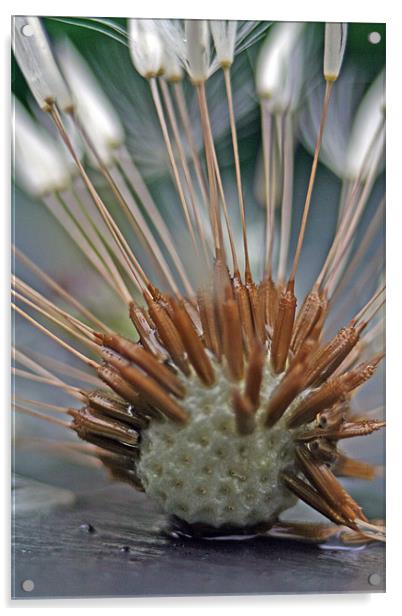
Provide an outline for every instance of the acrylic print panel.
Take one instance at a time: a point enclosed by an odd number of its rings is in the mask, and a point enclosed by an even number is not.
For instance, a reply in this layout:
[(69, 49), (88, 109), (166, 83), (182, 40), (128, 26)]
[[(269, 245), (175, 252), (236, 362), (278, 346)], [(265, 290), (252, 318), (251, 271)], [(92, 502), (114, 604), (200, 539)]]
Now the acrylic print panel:
[(14, 376), (13, 593), (14, 598), (384, 591), (384, 240), (385, 28), (383, 24), (342, 24), (14, 17), (13, 24), (13, 236)]

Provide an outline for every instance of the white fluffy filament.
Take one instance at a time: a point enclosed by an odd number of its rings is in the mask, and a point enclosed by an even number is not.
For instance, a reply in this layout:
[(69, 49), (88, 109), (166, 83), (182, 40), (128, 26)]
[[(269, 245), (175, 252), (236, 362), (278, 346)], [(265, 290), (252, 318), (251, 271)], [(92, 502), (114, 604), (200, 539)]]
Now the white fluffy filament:
[(327, 81), (334, 81), (338, 78), (342, 64), (346, 45), (347, 35), (347, 24), (343, 23), (326, 23), (325, 28), (324, 66), (323, 67), (324, 76)]
[(131, 19), (129, 22), (129, 45), (131, 57), (136, 70), (145, 78), (155, 77), (162, 72), (163, 56), (163, 42), (158, 29), (157, 23), (151, 19)]
[(373, 167), (379, 167), (379, 165), (384, 148), (384, 141), (380, 136), (381, 128), (385, 129), (385, 89), (384, 87), (385, 75), (383, 70), (378, 76), (365, 95), (357, 111), (353, 124), (347, 152), (346, 167), (348, 176), (353, 179), (360, 177), (362, 179), (366, 178)]
[(210, 27), (215, 47), (218, 62), (223, 67), (228, 67), (233, 63), (235, 50), (237, 26), (237, 21), (219, 20), (214, 20), (210, 22)]
[(208, 22), (205, 20), (185, 20), (185, 27), (186, 45), (188, 68), (189, 74), (194, 84), (199, 84), (204, 82), (209, 78), (210, 60), (210, 35)]
[(17, 99), (13, 98), (13, 123), (14, 145), (15, 174), (18, 182), (31, 196), (38, 197), (56, 191), (64, 190), (69, 186), (71, 178), (69, 164), (60, 146), (43, 130), (33, 120)]
[(291, 102), (295, 84), (301, 81), (297, 76), (292, 73), (291, 69), (293, 65), (291, 61), (291, 56), (300, 38), (304, 27), (304, 23), (288, 23), (284, 22), (275, 26), (266, 39), (261, 49), (258, 61), (256, 75), (256, 86), (258, 95), (262, 98), (270, 100), (271, 111), (281, 109)]
[(52, 103), (56, 102), (62, 110), (67, 111), (73, 108), (72, 99), (56, 63), (45, 33), (38, 17), (14, 17), (13, 40), (13, 47), (16, 58), (34, 97), (42, 109), (47, 110)]
[(58, 55), (63, 72), (70, 87), (76, 103), (77, 112), (81, 123), (91, 137), (97, 152), (105, 165), (109, 166), (112, 162), (113, 150), (121, 146), (124, 141), (124, 132), (119, 117), (96, 80), (92, 72), (83, 58), (71, 43), (66, 39), (58, 48)]

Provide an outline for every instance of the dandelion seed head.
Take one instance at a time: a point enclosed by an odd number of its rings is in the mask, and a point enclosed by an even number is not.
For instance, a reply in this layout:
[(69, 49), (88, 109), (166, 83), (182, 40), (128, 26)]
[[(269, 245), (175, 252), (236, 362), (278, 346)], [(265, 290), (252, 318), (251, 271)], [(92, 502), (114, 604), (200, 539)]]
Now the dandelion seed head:
[(327, 23), (325, 27), (325, 38), (324, 61), (323, 70), (325, 79), (328, 81), (335, 81), (339, 76), (346, 47), (347, 33), (347, 24), (343, 23)]
[(164, 69), (164, 76), (168, 81), (173, 82), (181, 81), (183, 78), (183, 68), (179, 61), (179, 60), (175, 53), (173, 53), (166, 48), (165, 46), (164, 53), (163, 65)]
[(211, 56), (209, 23), (205, 20), (185, 20), (185, 27), (186, 55), (188, 73), (194, 84), (201, 83), (207, 80), (210, 75), (210, 64)]
[(147, 78), (156, 76), (162, 71), (163, 65), (163, 42), (158, 31), (156, 21), (151, 19), (131, 19), (129, 22), (129, 43), (131, 58), (136, 69), (142, 76)]
[(216, 51), (217, 59), (221, 66), (229, 66), (233, 63), (235, 51), (237, 26), (237, 21), (217, 20), (210, 21), (210, 27)]
[(279, 513), (293, 505), (295, 500), (282, 486), (278, 480), (281, 471), (294, 465), (294, 436), (286, 429), (284, 417), (271, 431), (266, 429), (263, 410), (280, 378), (274, 375), (266, 368), (261, 389), (261, 407), (256, 416), (256, 430), (250, 435), (240, 435), (237, 430), (231, 401), (233, 384), (226, 378), (221, 366), (213, 363), (218, 376), (215, 386), (207, 389), (195, 378), (186, 383), (189, 393), (183, 403), (191, 418), (183, 427), (174, 426), (169, 422), (155, 422), (144, 432), (138, 471), (147, 493), (165, 511), (190, 523), (201, 523), (216, 527), (226, 526), (245, 527), (274, 520)]
[(15, 155), (16, 167), (15, 171), (17, 180), (28, 193), (37, 198), (52, 192), (65, 189), (71, 184), (71, 163), (67, 159), (59, 143), (52, 139), (31, 117), (18, 100), (14, 98), (13, 133), (15, 137)]
[(288, 23), (284, 22), (274, 26), (269, 33), (260, 51), (258, 60), (256, 76), (256, 87), (258, 95), (262, 98), (272, 100), (272, 106), (281, 108), (286, 107), (287, 101), (290, 97), (296, 83), (301, 83), (301, 71), (292, 71), (292, 64), (291, 60), (293, 52), (302, 33), (304, 26), (302, 23)]

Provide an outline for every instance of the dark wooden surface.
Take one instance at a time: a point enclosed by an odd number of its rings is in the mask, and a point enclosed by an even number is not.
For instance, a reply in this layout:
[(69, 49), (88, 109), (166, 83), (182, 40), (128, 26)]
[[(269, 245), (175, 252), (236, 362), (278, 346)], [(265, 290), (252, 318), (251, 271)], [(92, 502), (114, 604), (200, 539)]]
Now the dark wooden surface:
[[(14, 520), (13, 575), (13, 597), (21, 598), (85, 597), (226, 594), (253, 593), (257, 594), (278, 593), (372, 592), (384, 591), (385, 582), (385, 550), (380, 544), (353, 550), (323, 549), (316, 546), (262, 537), (245, 540), (192, 540), (172, 536), (165, 518), (154, 510), (145, 496), (116, 483), (78, 497), (74, 505), (52, 508), (48, 512), (32, 511), (17, 513)], [(28, 579), (34, 582), (32, 593), (22, 590), (22, 582)]]

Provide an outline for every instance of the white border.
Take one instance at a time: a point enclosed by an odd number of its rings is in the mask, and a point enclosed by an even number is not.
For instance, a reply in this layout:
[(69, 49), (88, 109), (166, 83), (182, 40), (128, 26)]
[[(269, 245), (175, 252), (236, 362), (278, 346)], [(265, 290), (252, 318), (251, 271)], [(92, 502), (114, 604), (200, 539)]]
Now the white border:
[(216, 0), (203, 0), (199, 4), (191, 3), (186, 0), (171, 0), (167, 3), (160, 0), (148, 0), (144, 3), (115, 0), (112, 5), (100, 5), (99, 1), (93, 0), (69, 0), (65, 5), (64, 13), (60, 2), (56, 3), (49, 0), (38, 0), (31, 2), (24, 0), (15, 0), (9, 3), (11, 7), (11, 14), (99, 16), (109, 15), (127, 17), (165, 17), (254, 19), (278, 20), (372, 22), (384, 22), (396, 18), (397, 10), (392, 0), (384, 0), (380, 3), (353, 3), (348, 0), (338, 0), (324, 3), (319, 0), (305, 0), (301, 3), (297, 0), (284, 0), (280, 3), (268, 2), (261, 2), (257, 0), (249, 0), (243, 3), (216, 2)]
[[(4, 107), (10, 81), (9, 73), (10, 19), (11, 14), (75, 15), (80, 16), (106, 14), (145, 17), (187, 17), (323, 21), (387, 22), (387, 118), (388, 122), (387, 167), (387, 267), (388, 301), (387, 315), (388, 343), (387, 405), (389, 426), (387, 436), (387, 515), (388, 535), (387, 560), (387, 594), (369, 595), (355, 595), (211, 598), (82, 600), (13, 602), (12, 607), (18, 611), (27, 607), (37, 610), (44, 607), (93, 610), (116, 608), (143, 610), (162, 610), (165, 615), (189, 609), (196, 614), (206, 610), (228, 608), (233, 615), (243, 613), (246, 607), (257, 613), (265, 613), (267, 608), (279, 608), (285, 613), (313, 616), (325, 610), (326, 616), (338, 615), (341, 610), (353, 610), (353, 614), (378, 615), (379, 608), (388, 610), (397, 604), (400, 586), (400, 564), (401, 518), (400, 480), (401, 399), (398, 386), (401, 379), (401, 283), (402, 255), (401, 193), (402, 95), (401, 89), (402, 29), (401, 11), (394, 0), (384, 0), (374, 3), (339, 0), (328, 2), (306, 0), (273, 2), (253, 0), (235, 4), (204, 0), (198, 4), (187, 0), (165, 2), (148, 0), (143, 3), (114, 0), (112, 4), (100, 5), (99, 1), (70, 0), (64, 3), (47, 0), (7, 2), (3, 0), (0, 19), (2, 60), (1, 65), (2, 76), (3, 108), (7, 110), (2, 119), (3, 137), (0, 149), (3, 195), (0, 211), (3, 216), (0, 245), (2, 264), (1, 270), (2, 316), (3, 375), (8, 375), (9, 357), (5, 342), (9, 339), (8, 297), (9, 275), (9, 217), (7, 211), (9, 200), (9, 103)], [(7, 398), (8, 376), (4, 376), (2, 391), (7, 399), (1, 408), (2, 414), (3, 452), (9, 452), (6, 414), (9, 408)], [(3, 551), (1, 579), (4, 584), (3, 598), (10, 596), (8, 548)], [(3, 509), (4, 545), (9, 546), (9, 513)], [(3, 503), (9, 501), (9, 477), (7, 472), (4, 481)], [(5, 606), (10, 607), (10, 602), (5, 599)]]

